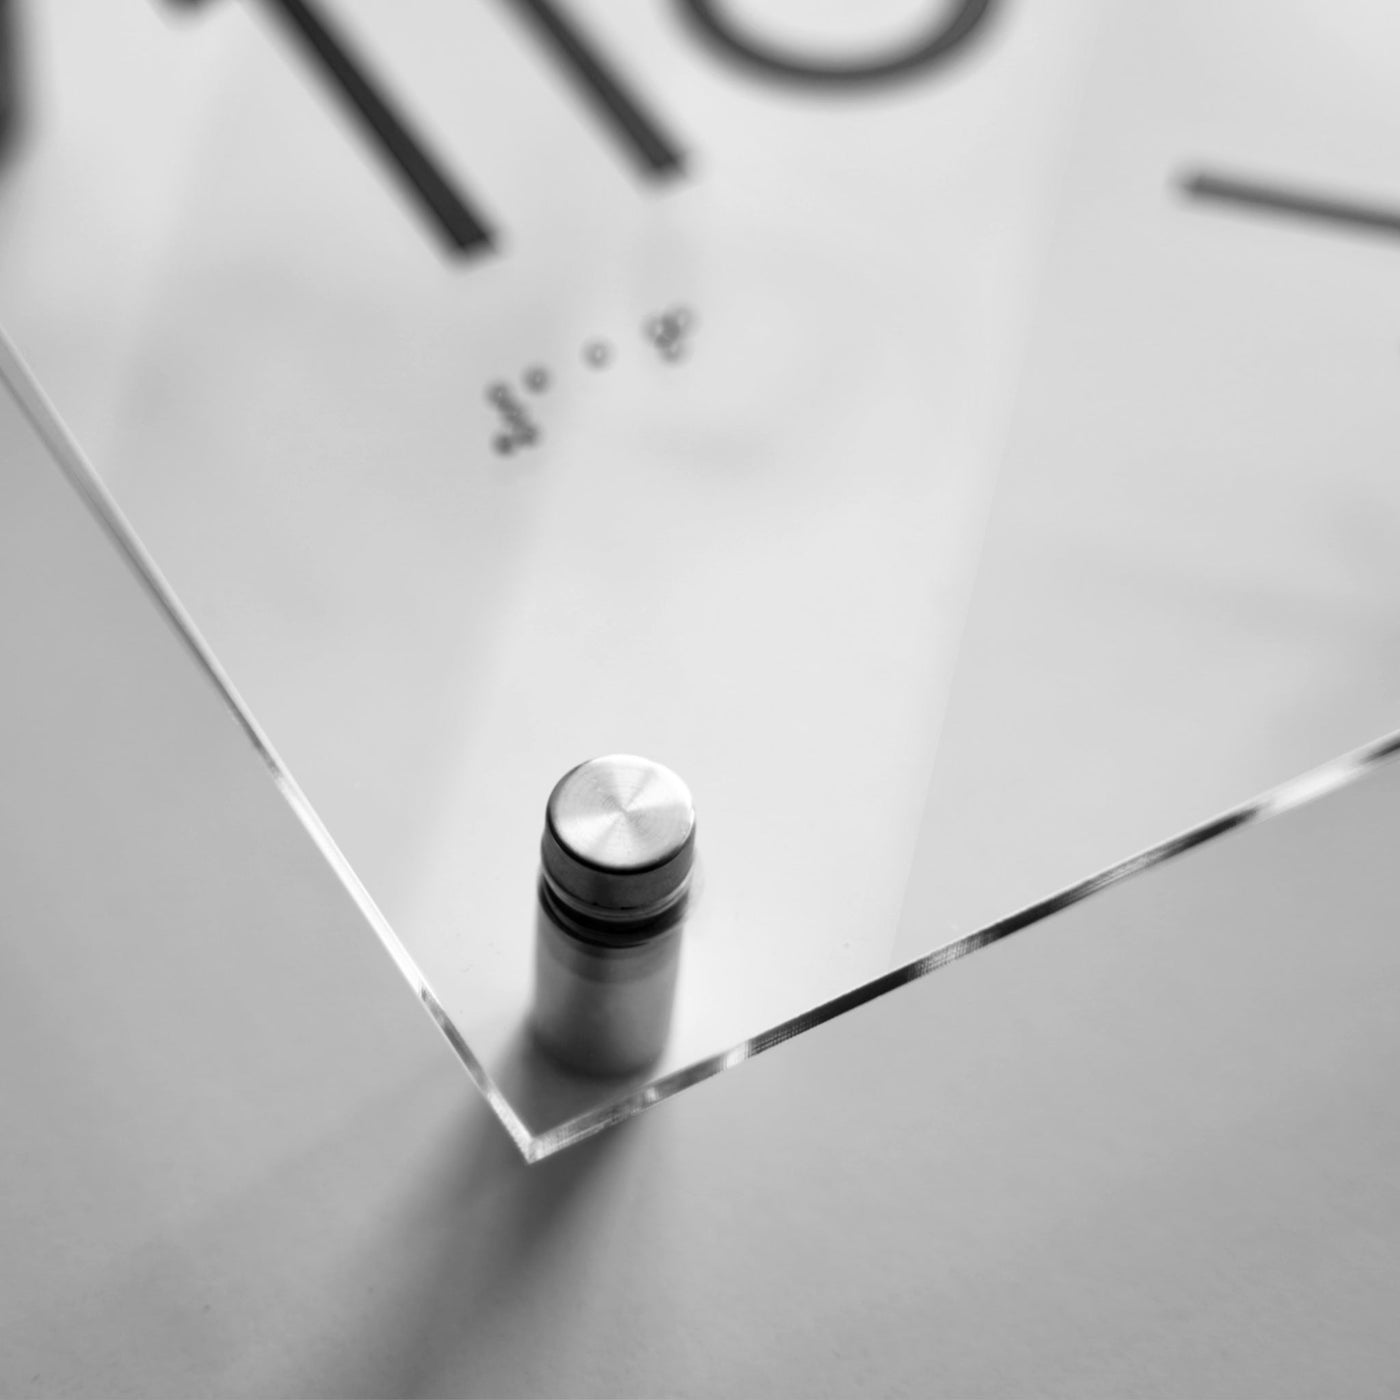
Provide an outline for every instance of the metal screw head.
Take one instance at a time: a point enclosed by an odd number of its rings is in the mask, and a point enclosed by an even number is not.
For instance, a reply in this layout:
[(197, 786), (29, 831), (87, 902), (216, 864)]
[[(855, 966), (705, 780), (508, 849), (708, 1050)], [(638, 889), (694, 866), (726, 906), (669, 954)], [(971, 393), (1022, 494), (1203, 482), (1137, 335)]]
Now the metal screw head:
[(597, 917), (644, 920), (667, 908), (684, 894), (694, 859), (695, 815), (690, 790), (673, 771), (654, 761), (631, 755), (608, 755), (576, 766), (559, 781), (548, 800), (542, 850), (544, 875), (554, 893), (569, 906)]

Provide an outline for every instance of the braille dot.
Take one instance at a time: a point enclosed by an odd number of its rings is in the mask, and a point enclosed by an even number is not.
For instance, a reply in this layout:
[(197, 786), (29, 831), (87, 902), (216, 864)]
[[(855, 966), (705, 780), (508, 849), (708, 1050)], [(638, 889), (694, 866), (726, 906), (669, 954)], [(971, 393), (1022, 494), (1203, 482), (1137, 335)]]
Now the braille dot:
[(583, 358), (588, 365), (593, 368), (603, 368), (610, 362), (612, 355), (612, 347), (604, 340), (593, 340), (586, 343), (583, 350)]
[(504, 434), (496, 436), (493, 440), (493, 446), (497, 453), (504, 455), (509, 455), (514, 451), (515, 443), (513, 438)]
[(523, 377), (526, 388), (532, 392), (539, 393), (544, 391), (549, 387), (550, 377), (548, 372), (543, 366), (532, 366), (525, 371)]

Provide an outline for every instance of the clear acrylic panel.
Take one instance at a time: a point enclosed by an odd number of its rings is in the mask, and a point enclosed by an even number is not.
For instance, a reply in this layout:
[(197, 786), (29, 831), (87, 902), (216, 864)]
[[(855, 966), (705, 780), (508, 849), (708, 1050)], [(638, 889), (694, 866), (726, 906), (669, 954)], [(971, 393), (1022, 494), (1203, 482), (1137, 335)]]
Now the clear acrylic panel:
[(1234, 0), (1222, 6), (1118, 7), (1105, 18), (1064, 183), (1064, 198), (935, 770), (897, 949), (904, 957), (988, 920), (1400, 725), (1400, 239), (1399, 110), (1391, 97), (1400, 10), (1368, 3), (1270, 5)]
[[(0, 317), (88, 456), (103, 509), (123, 515), (323, 848), (520, 1142), (560, 1144), (899, 980), (881, 975), (1164, 837), (1391, 725), (1400, 666), (1386, 650), (1399, 317), (1383, 221), (1312, 220), (1235, 198), (1245, 177), (1385, 203), (1388, 87), (1377, 54), (1397, 23), (1365, 0), (1279, 12), (1257, 0), (1151, 16), (1089, 4), (789, 6), (293, 3), (125, 6), (75, 0), (32, 15), (22, 33), (29, 109), (0, 194)], [(614, 750), (647, 753), (682, 773), (697, 798), (700, 862), (669, 1049), (649, 1072), (620, 1083), (557, 1073), (528, 1035), (537, 853), (545, 796), (567, 767)]]

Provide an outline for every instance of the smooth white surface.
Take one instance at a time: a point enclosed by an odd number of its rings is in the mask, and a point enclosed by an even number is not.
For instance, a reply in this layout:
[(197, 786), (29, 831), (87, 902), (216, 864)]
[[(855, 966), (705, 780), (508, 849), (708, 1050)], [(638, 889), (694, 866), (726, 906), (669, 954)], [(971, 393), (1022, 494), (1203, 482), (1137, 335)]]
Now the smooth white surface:
[[(5, 659), (0, 787), (0, 1102), (0, 1391), (22, 1394), (1321, 1394), (1388, 1394), (1400, 1369), (1392, 1322), (1400, 1283), (1400, 1119), (1392, 1084), (1397, 1054), (1397, 772), (1213, 846), (691, 1090), (632, 1124), (532, 1169), (524, 1167), (180, 651), (49, 467), (9, 450), (0, 463), (0, 641)], [(961, 838), (963, 889), (1037, 895), (1094, 851), (999, 843), (1000, 802), (1018, 790), (1018, 754), (1062, 753), (1040, 830), (1129, 847), (1165, 834), (1127, 797), (1166, 793), (1187, 820), (1277, 778), (1281, 753), (1309, 763), (1391, 724), (1384, 522), (1369, 514), (1383, 571), (1325, 593), (1326, 609), (1269, 608), (1320, 685), (1334, 682), (1344, 706), (1250, 729), (1249, 691), (1225, 690), (1251, 746), (1240, 769), (1204, 761), (1230, 752), (1189, 716), (1159, 715), (1138, 748), (1143, 784), (1046, 746), (1110, 723), (1094, 621), (1110, 611), (1089, 578), (1070, 591), (1085, 620), (1076, 667), (1049, 666), (1066, 592), (1001, 596), (995, 614), (1030, 666), (1066, 681), (1039, 710), (992, 686), (963, 689), (948, 730), (963, 800), (934, 819)], [(1143, 698), (1173, 678), (1158, 628), (1124, 632), (1110, 684)], [(1054, 488), (1013, 507), (1048, 579), (1073, 571), (1035, 520)], [(1382, 255), (1338, 249), (1332, 274), (1341, 286)], [(1222, 621), (1217, 658), (1248, 636), (1267, 651), (1272, 633)], [(1242, 262), (1264, 244), (1223, 234)], [(1186, 756), (1222, 790), (1191, 787)], [(940, 936), (936, 887), (921, 926)]]
[(525, 1167), (252, 759), (236, 730), (55, 473), (11, 446), (4, 455), (0, 625), (7, 662), (0, 804), (0, 1036), (6, 1125), (0, 1144), (0, 1390), (12, 1395), (976, 1395), (1385, 1394), (1400, 1364), (1392, 1323), (1400, 1269), (1400, 1118), (1391, 1073), (1400, 1051), (1397, 838), (1400, 768), (1312, 807), (1235, 835), (784, 1046), (542, 1166)]

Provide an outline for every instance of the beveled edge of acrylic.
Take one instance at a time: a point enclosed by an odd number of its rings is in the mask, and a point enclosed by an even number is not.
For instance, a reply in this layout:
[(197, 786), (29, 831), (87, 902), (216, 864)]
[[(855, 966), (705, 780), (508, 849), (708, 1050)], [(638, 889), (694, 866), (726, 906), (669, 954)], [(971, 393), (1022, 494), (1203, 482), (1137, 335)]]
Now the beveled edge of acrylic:
[(1400, 757), (1399, 729), (1292, 778), (1239, 805), (1107, 867), (1048, 896), (943, 945), (724, 1051), (664, 1076), (643, 1087), (533, 1136), (524, 1151), (528, 1161), (537, 1162), (623, 1121), (684, 1090), (912, 982), (925, 977), (966, 956), (1034, 925), (1099, 893), (1246, 826), (1272, 818), (1336, 792)]
[(1400, 729), (1292, 778), (1239, 805), (1175, 835), (736, 1044), (544, 1130), (532, 1132), (472, 1050), (275, 749), (141, 541), (8, 337), (0, 330), (0, 377), (61, 471), (108, 536), (246, 736), (281, 793), (501, 1123), (527, 1164), (542, 1161), (783, 1043), (1086, 900), (1099, 893), (1243, 827), (1274, 817), (1336, 792), (1400, 756)]
[(0, 329), (0, 378), (62, 473), (105, 532), (243, 732), (271, 776), (276, 787), (346, 889), (352, 899), (507, 1130), (516, 1147), (530, 1160), (535, 1139), (449, 1018), (410, 953), (405, 948), (244, 701), (105, 484), (101, 480), (8, 336)]

